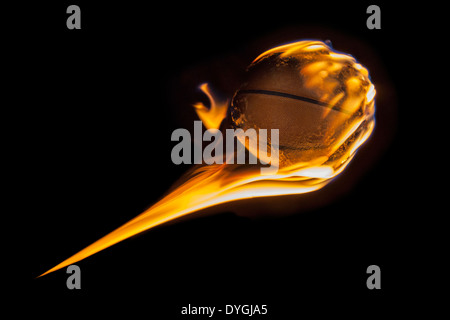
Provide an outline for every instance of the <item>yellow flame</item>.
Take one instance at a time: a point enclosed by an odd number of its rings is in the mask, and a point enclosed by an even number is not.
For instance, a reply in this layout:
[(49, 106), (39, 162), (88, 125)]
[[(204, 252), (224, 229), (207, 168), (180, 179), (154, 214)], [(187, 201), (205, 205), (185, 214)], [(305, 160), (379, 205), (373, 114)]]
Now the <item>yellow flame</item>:
[(373, 84), (371, 84), (368, 91), (366, 95), (366, 103), (371, 103), (375, 96), (376, 91), (375, 93), (375, 88)]
[(208, 96), (211, 104), (209, 109), (203, 103), (199, 102), (193, 105), (199, 118), (207, 129), (219, 129), (221, 123), (226, 116), (227, 109), (228, 105), (228, 100), (223, 102), (214, 97), (207, 83), (203, 83), (199, 88)]
[[(375, 90), (372, 83), (363, 96), (367, 106), (365, 115), (348, 122), (345, 130), (330, 150), (328, 154), (280, 168), (277, 173), (261, 176), (260, 167), (255, 165), (203, 165), (193, 168), (181, 178), (181, 184), (148, 209), (138, 216), (44, 273), (41, 276), (75, 263), (134, 235), (166, 222), (202, 209), (227, 202), (250, 198), (307, 193), (321, 188), (343, 171), (353, 157), (357, 149), (370, 135), (374, 127), (373, 115)], [(329, 91), (337, 85), (331, 78), (329, 83), (323, 82), (327, 74), (336, 72), (342, 67), (332, 59), (344, 59), (356, 65), (356, 70), (365, 70), (362, 76), (368, 76), (367, 71), (352, 58), (342, 54), (334, 53), (329, 63), (316, 62), (319, 64), (312, 63), (301, 71), (309, 77), (304, 86), (320, 86)], [(209, 97), (211, 104), (209, 109), (200, 103), (195, 105), (197, 114), (208, 129), (218, 129), (226, 114), (228, 102), (217, 102), (206, 83), (199, 87)], [(331, 50), (324, 43), (317, 41), (304, 41), (270, 49), (256, 58), (255, 62), (267, 55), (280, 52), (284, 55), (297, 54), (304, 51), (308, 53), (319, 50)], [(350, 78), (344, 84), (347, 88), (347, 93), (343, 103), (343, 108), (352, 113), (361, 102), (360, 87), (357, 79)], [(367, 125), (361, 126), (366, 121)]]

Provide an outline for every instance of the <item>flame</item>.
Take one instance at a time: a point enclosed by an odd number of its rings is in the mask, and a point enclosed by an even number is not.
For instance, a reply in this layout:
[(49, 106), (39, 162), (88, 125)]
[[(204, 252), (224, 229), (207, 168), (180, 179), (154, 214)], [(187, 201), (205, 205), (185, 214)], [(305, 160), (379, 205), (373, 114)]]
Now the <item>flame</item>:
[(221, 123), (226, 116), (227, 109), (229, 101), (220, 101), (214, 97), (209, 87), (208, 83), (204, 83), (198, 87), (206, 94), (210, 101), (210, 108), (207, 108), (203, 103), (199, 102), (193, 105), (199, 118), (207, 129), (219, 129)]
[[(49, 270), (42, 274), (42, 276), (77, 262), (132, 236), (169, 221), (196, 211), (227, 202), (257, 197), (264, 197), (305, 193), (314, 191), (323, 187), (344, 170), (351, 160), (359, 147), (367, 140), (374, 128), (374, 104), (375, 88), (370, 82), (361, 92), (360, 81), (367, 81), (368, 72), (350, 56), (333, 52), (324, 43), (317, 41), (302, 41), (270, 49), (256, 58), (254, 63), (271, 55), (280, 53), (285, 56), (302, 53), (309, 53), (324, 50), (328, 52), (325, 60), (308, 63), (301, 71), (309, 79), (305, 83), (306, 87), (320, 88), (327, 92), (332, 92), (337, 85), (336, 80), (328, 75), (335, 74), (342, 68), (342, 61), (353, 64), (356, 70), (359, 70), (362, 78), (350, 78), (343, 84), (347, 89), (345, 94), (341, 93), (334, 96), (321, 96), (327, 103), (340, 103), (347, 124), (344, 130), (325, 154), (305, 160), (300, 160), (282, 167), (274, 174), (262, 175), (259, 166), (253, 165), (225, 164), (201, 165), (190, 170), (181, 178), (179, 186), (170, 192), (148, 209), (133, 219)], [(209, 109), (200, 102), (194, 105), (198, 115), (207, 129), (218, 129), (221, 123), (226, 116), (228, 101), (217, 101), (206, 83), (199, 87), (208, 97), (211, 104)], [(363, 113), (348, 119), (347, 113), (353, 113), (362, 102), (366, 106)], [(324, 107), (324, 118), (329, 111)]]

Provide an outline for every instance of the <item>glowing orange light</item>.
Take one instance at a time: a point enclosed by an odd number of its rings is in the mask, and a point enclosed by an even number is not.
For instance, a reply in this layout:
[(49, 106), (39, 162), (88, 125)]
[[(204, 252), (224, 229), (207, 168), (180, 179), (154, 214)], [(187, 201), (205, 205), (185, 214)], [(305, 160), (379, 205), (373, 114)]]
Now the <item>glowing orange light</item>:
[[(181, 178), (182, 183), (176, 188), (151, 207), (133, 219), (44, 273), (41, 276), (75, 263), (134, 235), (171, 220), (221, 203), (250, 198), (306, 193), (322, 188), (345, 169), (359, 147), (367, 140), (374, 128), (374, 106), (375, 88), (369, 79), (367, 70), (350, 56), (335, 52), (325, 44), (319, 41), (300, 41), (268, 50), (256, 58), (253, 63), (257, 63), (275, 54), (282, 58), (299, 57), (309, 57), (298, 72), (305, 80), (303, 84), (306, 89), (320, 92), (320, 101), (323, 105), (320, 116), (331, 123), (330, 128), (334, 129), (332, 122), (341, 121), (338, 134), (334, 134), (329, 146), (320, 154), (307, 153), (308, 157), (301, 157), (285, 162), (275, 174), (261, 175), (260, 166), (223, 164), (203, 165), (192, 169)], [(217, 102), (206, 83), (200, 86), (210, 100), (210, 109), (199, 102), (194, 106), (199, 117), (207, 129), (218, 129), (226, 114), (228, 102)], [(356, 74), (339, 83), (339, 74), (346, 68), (350, 68)], [(245, 123), (244, 114), (233, 121), (238, 124)], [(340, 113), (331, 115), (333, 109), (339, 107)], [(286, 153), (279, 156), (286, 157)]]
[(200, 85), (200, 89), (207, 95), (211, 103), (209, 108), (200, 102), (193, 105), (198, 116), (204, 125), (208, 129), (219, 129), (221, 123), (226, 116), (227, 109), (229, 101), (225, 101), (221, 102), (214, 98), (207, 83), (203, 83), (205, 84)]

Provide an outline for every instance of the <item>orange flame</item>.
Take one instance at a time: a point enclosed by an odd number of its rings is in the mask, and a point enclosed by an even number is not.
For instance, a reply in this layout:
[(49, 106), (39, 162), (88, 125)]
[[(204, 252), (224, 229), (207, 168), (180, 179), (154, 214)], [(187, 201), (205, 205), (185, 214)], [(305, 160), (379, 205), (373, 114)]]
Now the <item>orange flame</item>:
[[(332, 52), (324, 43), (317, 41), (303, 41), (271, 49), (258, 57), (253, 62), (263, 59), (269, 55), (280, 52), (284, 55), (321, 50), (328, 50), (328, 62), (318, 61), (306, 65), (301, 72), (308, 73), (308, 81), (305, 86), (324, 87), (328, 92), (337, 84), (326, 77), (325, 72), (332, 73), (340, 68), (339, 61), (351, 62), (360, 73), (360, 78), (351, 78), (344, 83), (348, 90), (345, 97), (341, 94), (336, 97), (322, 97), (330, 102), (341, 100), (340, 105), (349, 113), (355, 112), (356, 106), (364, 102), (366, 111), (348, 121), (345, 131), (337, 138), (328, 154), (281, 167), (275, 174), (261, 175), (260, 166), (223, 164), (203, 165), (192, 169), (181, 178), (182, 183), (143, 213), (44, 273), (41, 276), (75, 263), (134, 235), (166, 222), (205, 208), (232, 201), (251, 198), (305, 193), (320, 189), (344, 170), (359, 148), (370, 135), (374, 127), (374, 102), (375, 90), (370, 81), (363, 91), (358, 91), (358, 81), (368, 81), (368, 71), (348, 56)], [(218, 129), (226, 114), (228, 102), (216, 102), (207, 84), (202, 84), (201, 88), (210, 99), (212, 105), (209, 109), (201, 103), (195, 104), (196, 112), (207, 128)], [(324, 110), (324, 118), (328, 111)]]
[(210, 101), (210, 108), (207, 108), (203, 103), (199, 102), (193, 105), (199, 118), (207, 129), (219, 129), (221, 123), (226, 116), (227, 109), (229, 100), (222, 102), (215, 99), (207, 83), (203, 83), (199, 88), (206, 94)]

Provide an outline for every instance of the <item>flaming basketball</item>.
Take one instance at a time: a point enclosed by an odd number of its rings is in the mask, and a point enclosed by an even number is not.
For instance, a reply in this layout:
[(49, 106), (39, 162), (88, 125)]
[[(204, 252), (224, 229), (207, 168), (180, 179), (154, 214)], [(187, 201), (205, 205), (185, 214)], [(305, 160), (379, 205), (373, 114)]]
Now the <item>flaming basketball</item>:
[(363, 136), (370, 133), (374, 122), (374, 87), (369, 78), (367, 70), (355, 61), (351, 56), (335, 52), (324, 43), (317, 41), (301, 41), (272, 49), (262, 54), (254, 60), (247, 70), (247, 78), (242, 86), (234, 95), (231, 106), (232, 121), (235, 127), (244, 129), (252, 128), (279, 129), (279, 137), (280, 167), (295, 165), (299, 163), (311, 162), (327, 165), (333, 163), (333, 167), (337, 165), (336, 159), (345, 162), (353, 153), (348, 151), (360, 141)]
[[(185, 174), (175, 188), (143, 213), (44, 273), (41, 276), (77, 262), (132, 236), (173, 219), (219, 204), (243, 199), (305, 193), (320, 189), (344, 170), (359, 148), (370, 135), (374, 127), (375, 89), (369, 78), (368, 71), (351, 56), (334, 51), (321, 41), (300, 41), (268, 50), (256, 58), (248, 68), (248, 77), (240, 88), (229, 101), (215, 101), (214, 95), (205, 83), (200, 87), (211, 100), (210, 108), (198, 102), (195, 106), (198, 115), (208, 129), (218, 129), (227, 112), (231, 100), (231, 118), (234, 128), (251, 129), (279, 129), (279, 170), (272, 174), (263, 175), (256, 165), (224, 164), (201, 165), (193, 168)], [(259, 156), (258, 148), (249, 148), (246, 142), (242, 141), (254, 155)]]

